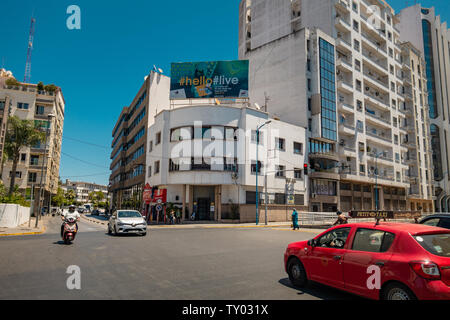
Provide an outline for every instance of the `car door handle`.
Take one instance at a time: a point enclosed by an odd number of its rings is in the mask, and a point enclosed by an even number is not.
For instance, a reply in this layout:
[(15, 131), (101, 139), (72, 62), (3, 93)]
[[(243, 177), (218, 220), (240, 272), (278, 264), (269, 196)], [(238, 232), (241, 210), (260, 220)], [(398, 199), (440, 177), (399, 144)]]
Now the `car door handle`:
[(343, 257), (339, 255), (335, 256), (332, 258), (337, 261), (341, 259)]
[(385, 262), (381, 261), (379, 261), (374, 264), (380, 267), (383, 267), (385, 264)]

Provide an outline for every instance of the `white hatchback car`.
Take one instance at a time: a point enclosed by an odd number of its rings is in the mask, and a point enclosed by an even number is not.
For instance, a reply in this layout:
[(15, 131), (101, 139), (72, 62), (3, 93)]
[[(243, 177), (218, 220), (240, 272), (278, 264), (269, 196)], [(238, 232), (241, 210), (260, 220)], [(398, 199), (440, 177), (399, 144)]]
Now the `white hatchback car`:
[(139, 212), (134, 210), (116, 210), (112, 215), (109, 220), (108, 225), (108, 234), (112, 234), (116, 235), (120, 234), (133, 233), (139, 234), (145, 236), (147, 233), (147, 224), (145, 220)]

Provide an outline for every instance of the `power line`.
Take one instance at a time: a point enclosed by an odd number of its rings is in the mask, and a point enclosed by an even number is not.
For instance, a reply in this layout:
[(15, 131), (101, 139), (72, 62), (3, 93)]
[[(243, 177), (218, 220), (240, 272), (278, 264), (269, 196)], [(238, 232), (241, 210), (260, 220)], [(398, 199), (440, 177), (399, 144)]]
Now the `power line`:
[(110, 175), (110, 172), (105, 172), (107, 173), (98, 173), (86, 175), (70, 176), (59, 176), (62, 178), (71, 178), (88, 177), (97, 176)]
[(77, 161), (93, 166), (101, 168), (104, 168), (109, 169), (109, 167), (107, 167), (92, 163), (75, 157), (66, 153), (62, 152), (60, 153), (62, 154)]
[(96, 144), (89, 142), (81, 140), (78, 139), (65, 136), (63, 136), (63, 139), (71, 140), (77, 142), (88, 145), (104, 149), (110, 149), (112, 148), (108, 147), (102, 145)]

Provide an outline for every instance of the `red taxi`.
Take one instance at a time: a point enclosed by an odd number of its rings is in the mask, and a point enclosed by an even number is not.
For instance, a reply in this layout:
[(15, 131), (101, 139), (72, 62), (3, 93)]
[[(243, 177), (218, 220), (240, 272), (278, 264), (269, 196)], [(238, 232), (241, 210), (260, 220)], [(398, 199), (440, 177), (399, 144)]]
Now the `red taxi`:
[(450, 300), (450, 231), (446, 229), (418, 224), (388, 223), (353, 223), (339, 226), (329, 229), (311, 240), (298, 242), (290, 244), (286, 250), (284, 257), (285, 269), (293, 286), (304, 287), (309, 280), (321, 283), (345, 291), (372, 299), (391, 300), (428, 300), (443, 299)]

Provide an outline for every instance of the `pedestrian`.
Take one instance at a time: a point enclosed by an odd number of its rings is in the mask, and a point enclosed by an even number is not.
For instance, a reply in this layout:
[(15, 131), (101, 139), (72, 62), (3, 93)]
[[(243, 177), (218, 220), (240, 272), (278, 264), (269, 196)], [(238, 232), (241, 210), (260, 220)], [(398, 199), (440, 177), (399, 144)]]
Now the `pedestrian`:
[(299, 229), (298, 220), (298, 213), (294, 207), (292, 215), (293, 226), (293, 230)]
[(178, 208), (176, 212), (176, 223), (179, 224), (181, 223), (181, 212), (179, 208)]
[(337, 211), (337, 213), (336, 213), (338, 217), (336, 221), (333, 225), (339, 225), (346, 224), (348, 223), (348, 219), (341, 211)]

